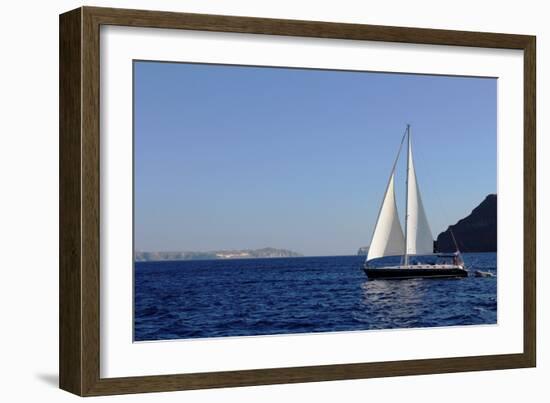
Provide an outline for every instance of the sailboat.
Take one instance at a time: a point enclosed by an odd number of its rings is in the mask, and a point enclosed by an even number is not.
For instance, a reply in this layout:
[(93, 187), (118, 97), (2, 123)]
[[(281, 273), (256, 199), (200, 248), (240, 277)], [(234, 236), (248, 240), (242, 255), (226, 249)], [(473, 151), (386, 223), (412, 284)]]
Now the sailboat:
[[(466, 277), (468, 273), (455, 240), (456, 252), (451, 254), (434, 254), (434, 242), (422, 201), (414, 165), (413, 157), (410, 125), (407, 125), (394, 162), (380, 209), (367, 256), (364, 265), (364, 271), (370, 279), (385, 278), (449, 277)], [(395, 169), (406, 138), (408, 144), (406, 186), (406, 198), (405, 231), (403, 232), (399, 218), (395, 194)], [(401, 264), (390, 266), (376, 267), (372, 265), (372, 260), (391, 256), (401, 256)]]

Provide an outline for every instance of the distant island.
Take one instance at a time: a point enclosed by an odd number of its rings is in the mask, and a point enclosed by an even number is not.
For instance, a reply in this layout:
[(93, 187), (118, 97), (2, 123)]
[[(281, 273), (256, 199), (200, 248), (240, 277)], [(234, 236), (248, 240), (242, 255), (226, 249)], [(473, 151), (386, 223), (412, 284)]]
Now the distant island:
[(299, 257), (304, 256), (296, 252), (284, 249), (265, 247), (267, 248), (255, 249), (229, 250), (224, 250), (206, 251), (202, 252), (198, 251), (160, 252), (135, 252), (135, 262), (158, 261), (193, 260), (229, 259), (264, 258)]
[(456, 248), (450, 232), (451, 229), (461, 252), (497, 252), (497, 194), (490, 194), (466, 217), (460, 220), (455, 224), (450, 226), (447, 230), (439, 234), (437, 238), (436, 245), (437, 251), (442, 252), (454, 252)]
[(363, 246), (358, 249), (357, 255), (364, 256), (366, 256), (368, 254), (369, 246)]

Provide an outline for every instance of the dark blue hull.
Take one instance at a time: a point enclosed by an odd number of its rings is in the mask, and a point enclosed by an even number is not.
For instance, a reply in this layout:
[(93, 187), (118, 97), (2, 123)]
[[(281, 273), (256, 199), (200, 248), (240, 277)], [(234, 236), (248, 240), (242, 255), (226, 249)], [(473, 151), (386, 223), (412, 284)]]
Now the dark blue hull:
[(364, 271), (369, 278), (370, 279), (398, 279), (421, 278), (441, 278), (464, 277), (468, 277), (468, 271), (459, 268), (445, 269), (436, 269), (422, 268), (408, 269), (386, 268), (364, 268)]

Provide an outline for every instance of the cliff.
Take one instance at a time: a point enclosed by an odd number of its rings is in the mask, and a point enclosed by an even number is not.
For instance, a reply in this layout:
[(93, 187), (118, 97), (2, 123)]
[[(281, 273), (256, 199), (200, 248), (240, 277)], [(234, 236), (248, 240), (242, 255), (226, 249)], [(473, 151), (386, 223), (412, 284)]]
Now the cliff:
[(466, 217), (460, 220), (455, 224), (450, 226), (447, 230), (439, 234), (437, 238), (436, 245), (437, 251), (442, 252), (454, 252), (456, 249), (450, 233), (451, 229), (461, 252), (496, 252), (497, 248), (497, 194), (490, 194)]

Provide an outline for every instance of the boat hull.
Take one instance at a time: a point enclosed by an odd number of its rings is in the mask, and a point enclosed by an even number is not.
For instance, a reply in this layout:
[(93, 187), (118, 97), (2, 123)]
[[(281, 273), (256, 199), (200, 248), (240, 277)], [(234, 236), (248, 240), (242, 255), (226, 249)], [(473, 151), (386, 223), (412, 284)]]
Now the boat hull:
[(457, 267), (455, 268), (376, 268), (364, 268), (364, 271), (369, 279), (398, 279), (421, 278), (443, 278), (464, 277), (468, 277), (468, 270)]

